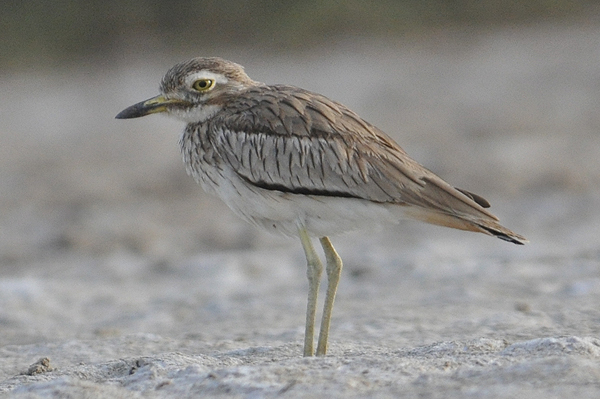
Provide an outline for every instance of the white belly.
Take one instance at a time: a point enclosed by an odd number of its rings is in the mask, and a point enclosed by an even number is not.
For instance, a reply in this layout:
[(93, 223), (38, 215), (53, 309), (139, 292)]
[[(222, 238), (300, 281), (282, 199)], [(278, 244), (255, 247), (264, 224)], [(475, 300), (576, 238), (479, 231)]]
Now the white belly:
[(403, 206), (388, 204), (381, 204), (359, 199), (312, 195), (293, 194), (272, 190), (267, 190), (253, 186), (242, 180), (232, 170), (225, 170), (211, 175), (211, 179), (192, 173), (198, 182), (203, 186), (206, 191), (216, 194), (237, 214), (250, 223), (275, 233), (291, 236), (297, 236), (299, 227), (305, 228), (311, 236), (321, 237), (334, 235), (353, 230), (385, 223), (396, 222), (402, 218)]

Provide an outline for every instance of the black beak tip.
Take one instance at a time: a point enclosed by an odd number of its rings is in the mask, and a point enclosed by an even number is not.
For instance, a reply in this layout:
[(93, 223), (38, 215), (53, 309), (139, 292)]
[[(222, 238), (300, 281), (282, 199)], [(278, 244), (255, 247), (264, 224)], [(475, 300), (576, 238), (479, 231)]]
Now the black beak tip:
[(116, 119), (127, 119), (127, 116), (124, 111), (122, 111), (116, 115), (115, 118)]
[(127, 119), (136, 118), (144, 115), (141, 111), (141, 108), (138, 103), (125, 109), (118, 113), (115, 117), (115, 119)]

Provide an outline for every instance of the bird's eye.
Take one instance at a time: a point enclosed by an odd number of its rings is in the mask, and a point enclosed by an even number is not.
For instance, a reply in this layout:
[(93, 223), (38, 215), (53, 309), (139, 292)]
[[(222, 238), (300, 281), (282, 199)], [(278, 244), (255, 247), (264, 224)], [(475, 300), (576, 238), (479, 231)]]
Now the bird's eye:
[(203, 92), (211, 89), (215, 85), (215, 81), (212, 79), (197, 79), (192, 85), (193, 88), (198, 91)]

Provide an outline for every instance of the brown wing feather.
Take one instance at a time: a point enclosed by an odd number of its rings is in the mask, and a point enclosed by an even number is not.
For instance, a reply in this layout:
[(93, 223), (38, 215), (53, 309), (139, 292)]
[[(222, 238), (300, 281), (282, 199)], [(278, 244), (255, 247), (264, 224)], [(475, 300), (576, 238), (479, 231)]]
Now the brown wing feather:
[(416, 207), (420, 219), (432, 223), (490, 234), (521, 237), (495, 223), (498, 219), (483, 207), (489, 207), (489, 203), (480, 196), (453, 187), (409, 157), (391, 138), (347, 108), (322, 96), (289, 86), (261, 86), (249, 89), (245, 94), (237, 94), (225, 103), (226, 109), (208, 123), (213, 123), (215, 128), (207, 131), (216, 132), (212, 138), (216, 150), (244, 180), (259, 187), (294, 193), (358, 198), (381, 203), (391, 203)]

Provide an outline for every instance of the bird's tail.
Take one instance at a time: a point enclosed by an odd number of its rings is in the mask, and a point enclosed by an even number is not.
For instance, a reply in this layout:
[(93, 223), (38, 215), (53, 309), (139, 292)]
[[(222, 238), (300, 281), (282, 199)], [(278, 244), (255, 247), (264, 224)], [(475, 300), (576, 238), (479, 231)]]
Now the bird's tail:
[(481, 229), (480, 231), (486, 234), (494, 236), (499, 238), (505, 241), (520, 245), (523, 245), (529, 241), (526, 238), (520, 235), (515, 233), (508, 229), (502, 226), (497, 223), (491, 223), (488, 222), (484, 223), (475, 224)]
[(468, 231), (478, 232), (497, 237), (505, 241), (520, 245), (522, 245), (528, 242), (526, 238), (504, 227), (491, 217), (487, 218), (483, 217), (474, 217), (453, 215), (418, 207), (411, 207), (405, 211), (415, 219), (432, 224)]

